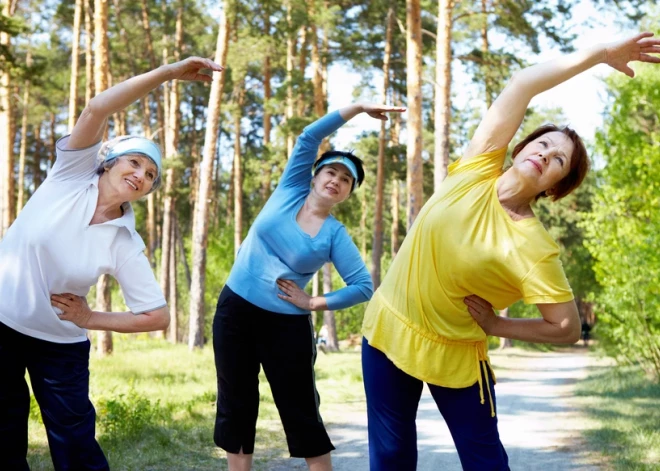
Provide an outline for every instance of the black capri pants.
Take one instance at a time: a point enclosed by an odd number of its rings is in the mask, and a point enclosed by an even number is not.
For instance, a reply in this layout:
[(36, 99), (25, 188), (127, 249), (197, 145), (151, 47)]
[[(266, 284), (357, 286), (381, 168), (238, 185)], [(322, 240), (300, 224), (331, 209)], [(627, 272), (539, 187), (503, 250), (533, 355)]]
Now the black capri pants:
[(330, 440), (319, 412), (320, 399), (315, 383), (314, 365), (316, 358), (316, 352), (311, 315), (295, 315), (274, 313), (257, 307), (233, 292), (226, 285), (220, 294), (213, 323), (213, 341), (218, 387), (217, 410), (214, 435), (215, 444), (229, 453), (254, 453), (255, 435), (259, 404), (258, 375), (262, 364), (285, 431), (289, 451), (292, 457), (309, 458), (323, 455), (335, 449)]

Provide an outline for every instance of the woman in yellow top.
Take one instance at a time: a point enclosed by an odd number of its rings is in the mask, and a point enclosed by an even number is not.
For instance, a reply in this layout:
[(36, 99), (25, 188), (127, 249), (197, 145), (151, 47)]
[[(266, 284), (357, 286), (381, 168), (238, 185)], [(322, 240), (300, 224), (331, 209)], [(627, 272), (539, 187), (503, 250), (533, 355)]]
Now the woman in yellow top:
[[(532, 342), (575, 343), (581, 334), (578, 312), (560, 261), (558, 247), (535, 216), (530, 205), (541, 196), (559, 200), (579, 186), (588, 170), (588, 158), (583, 142), (573, 130), (549, 125), (539, 128), (514, 147), (512, 167), (502, 172), (506, 149), (520, 125), (531, 98), (602, 62), (632, 77), (634, 73), (628, 66), (629, 61), (660, 62), (653, 54), (660, 53), (660, 40), (651, 38), (652, 33), (644, 33), (625, 40), (599, 45), (518, 71), (483, 118), (462, 158), (450, 166), (447, 179), (421, 210), (387, 274), (367, 308), (363, 325), (363, 370), (368, 409), (370, 470), (415, 470), (417, 458), (415, 418), (424, 381), (428, 386), (451, 432), (464, 470), (509, 470), (507, 456), (499, 438), (495, 413), (494, 377), (488, 361), (486, 338), (490, 335)], [(500, 310), (520, 299), (538, 306), (541, 319), (513, 319), (494, 316), (491, 305)]]

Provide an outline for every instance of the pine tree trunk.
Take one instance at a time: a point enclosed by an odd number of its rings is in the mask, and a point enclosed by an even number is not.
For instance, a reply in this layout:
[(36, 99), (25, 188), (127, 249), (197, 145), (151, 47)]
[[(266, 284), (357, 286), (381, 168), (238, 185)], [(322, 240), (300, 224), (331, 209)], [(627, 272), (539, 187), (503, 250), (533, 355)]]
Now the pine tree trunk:
[[(112, 312), (111, 297), (111, 281), (109, 275), (102, 275), (99, 279), (96, 286), (96, 306), (94, 310), (104, 312)], [(113, 351), (113, 339), (111, 331), (103, 331), (99, 330), (97, 333), (97, 352), (98, 356), (103, 357), (110, 355)]]
[[(390, 231), (390, 242), (391, 258), (394, 259), (400, 247), (399, 235), (400, 213), (400, 187), (401, 183), (395, 173), (391, 183), (392, 190), (391, 199), (391, 209), (392, 219)], [(398, 147), (400, 143), (399, 139), (401, 127), (401, 114), (395, 113), (392, 119), (390, 142), (392, 147)], [(395, 92), (394, 101), (396, 107), (401, 105), (399, 95)], [(395, 167), (399, 164), (397, 156), (393, 154), (393, 164)]]
[[(192, 278), (190, 296), (189, 349), (201, 348), (204, 343), (205, 310), (204, 301), (206, 257), (206, 251), (208, 240), (208, 216), (209, 202), (215, 159), (221, 100), (225, 81), (225, 73), (214, 73), (215, 79), (211, 86), (203, 155), (200, 167), (198, 196), (196, 202), (193, 222), (192, 245)], [(214, 62), (225, 65), (229, 44), (230, 23), (227, 18), (228, 9), (231, 5), (230, 0), (224, 0), (219, 27), (219, 31)]]
[[(317, 297), (319, 294), (319, 273), (320, 272), (316, 271), (313, 276), (311, 281), (312, 285), (311, 289), (312, 293), (312, 297)], [(312, 310), (311, 315), (314, 332), (316, 332), (316, 322), (317, 312)]]
[(368, 210), (366, 190), (360, 193), (361, 214), (360, 223), (360, 250), (362, 259), (366, 262), (367, 256), (367, 241), (368, 231), (367, 226)]
[[(271, 83), (271, 69), (270, 52), (264, 58), (264, 101), (263, 124), (263, 131), (264, 135), (263, 144), (265, 152), (264, 167), (264, 171), (261, 189), (261, 197), (264, 202), (269, 198), (271, 190), (272, 163), (270, 157), (271, 146), (270, 148), (272, 123), (271, 124), (270, 101), (272, 96)], [(270, 22), (270, 12), (267, 11), (264, 20), (264, 24), (266, 35), (270, 34), (271, 27)]]
[[(335, 352), (339, 350), (334, 310), (325, 310), (323, 315), (324, 321), (324, 325), (326, 326), (328, 333), (328, 342), (326, 348), (329, 351)], [(332, 292), (333, 288), (332, 281), (332, 263), (326, 263), (323, 267), (323, 285), (324, 293)]]
[[(145, 33), (147, 51), (150, 63), (151, 69), (156, 69), (158, 65), (156, 58), (150, 26), (148, 5), (147, 4), (147, 0), (141, 0), (141, 14), (142, 26)], [(166, 119), (163, 107), (163, 101), (160, 90), (158, 88), (153, 91), (157, 107), (158, 130), (159, 142), (164, 146), (166, 141), (165, 137)]]
[(169, 280), (170, 284), (169, 289), (169, 299), (168, 304), (170, 315), (170, 324), (167, 330), (163, 332), (171, 343), (176, 343), (178, 336), (178, 303), (177, 280), (177, 267), (176, 246), (177, 248), (176, 214), (174, 212), (172, 218), (171, 233), (170, 256), (170, 267)]
[[(0, 58), (0, 190), (0, 238), (3, 236), (15, 218), (14, 183), (14, 135), (12, 131), (14, 129), (12, 100), (10, 98), (12, 94), (12, 82), (9, 69), (4, 58)], [(2, 14), (7, 17), (12, 17), (17, 3), (13, 1), (7, 1), (2, 7)], [(10, 37), (5, 31), (0, 31), (0, 48), (12, 49)]]
[[(488, 68), (489, 41), (488, 36), (488, 9), (487, 0), (481, 0), (482, 20), (481, 36), (482, 42), (482, 56), (485, 62), (483, 67)], [(484, 87), (486, 102), (486, 109), (490, 108), (492, 101), (492, 88), (488, 72), (484, 76)]]
[[(108, 16), (108, 5), (107, 0), (95, 0), (94, 17), (94, 30), (95, 46), (94, 69), (94, 81), (95, 91), (97, 94), (102, 92), (108, 88), (109, 62), (109, 56), (107, 32)], [(110, 283), (107, 275), (103, 275), (99, 280), (97, 284), (97, 310), (111, 312)], [(112, 351), (112, 332), (108, 331), (100, 331), (98, 337), (98, 352), (100, 356), (109, 355)], [(107, 139), (107, 127), (103, 138)], [(54, 129), (52, 133), (54, 139)]]
[[(383, 210), (385, 171), (386, 127), (385, 121), (381, 121), (377, 162), (376, 191), (374, 213), (372, 252), (372, 261), (371, 274), (374, 290), (379, 287), (381, 279), (381, 261), (383, 249)], [(381, 99), (381, 104), (386, 104), (389, 87), (390, 62), (391, 52), (391, 41), (394, 18), (394, 12), (392, 8), (389, 8), (386, 20), (386, 26), (385, 45), (383, 61), (383, 89)]]
[(35, 144), (35, 151), (32, 157), (32, 178), (33, 182), (32, 195), (38, 188), (43, 180), (43, 176), (41, 166), (41, 158), (44, 146), (41, 137), (41, 125), (36, 125), (33, 130), (34, 134)]
[[(292, 10), (292, 0), (287, 0), (286, 3), (287, 36), (286, 74), (286, 103), (285, 114), (286, 122), (290, 124), (290, 122), (294, 115), (294, 105), (293, 74), (296, 49), (296, 35), (293, 29)], [(288, 128), (286, 138), (286, 145), (287, 159), (291, 154), (295, 143), (295, 139), (290, 128)]]
[[(19, 156), (19, 173), (17, 185), (18, 187), (18, 193), (16, 211), (16, 215), (18, 215), (22, 209), (25, 199), (25, 177), (26, 157), (27, 139), (28, 115), (30, 92), (30, 81), (25, 79), (24, 88), (21, 131), (21, 138)], [(28, 49), (26, 64), (29, 68), (32, 64), (31, 51)]]
[(446, 178), (449, 161), (449, 129), (451, 117), (451, 106), (450, 102), (451, 88), (451, 64), (452, 60), (451, 41), (453, 0), (439, 0), (439, 9), (436, 42), (436, 70), (435, 93), (435, 117), (434, 180), (434, 191), (438, 191), (441, 183)]
[(407, 141), (407, 227), (409, 230), (423, 205), (423, 178), (422, 145), (422, 53), (421, 30), (421, 17), (420, 0), (406, 0), (406, 12), (407, 24), (406, 28), (407, 82), (407, 102), (408, 106)]
[[(308, 37), (307, 25), (304, 25), (299, 29), (300, 33), (300, 47), (298, 51), (298, 68), (301, 79), (301, 81), (304, 81), (305, 72), (307, 65), (307, 46), (309, 38)], [(306, 100), (302, 93), (298, 93), (296, 116), (302, 116), (305, 114)]]
[(75, 0), (74, 20), (72, 36), (72, 54), (71, 69), (70, 84), (69, 107), (68, 128), (70, 133), (75, 125), (77, 114), (78, 84), (79, 58), (80, 53), (79, 49), (80, 43), (80, 30), (83, 5), (83, 0)]
[(94, 74), (93, 70), (94, 66), (93, 45), (93, 32), (92, 11), (90, 5), (90, 0), (83, 0), (84, 4), (85, 28), (85, 76), (86, 80), (85, 97), (86, 106), (94, 95)]
[(243, 211), (243, 204), (242, 179), (243, 181), (242, 169), (243, 165), (241, 151), (241, 129), (242, 109), (244, 104), (245, 90), (245, 83), (244, 79), (237, 82), (238, 91), (236, 89), (237, 99), (237, 108), (234, 117), (234, 127), (235, 133), (233, 166), (234, 170), (233, 174), (234, 198), (233, 202), (234, 208), (234, 256), (236, 257), (242, 241)]

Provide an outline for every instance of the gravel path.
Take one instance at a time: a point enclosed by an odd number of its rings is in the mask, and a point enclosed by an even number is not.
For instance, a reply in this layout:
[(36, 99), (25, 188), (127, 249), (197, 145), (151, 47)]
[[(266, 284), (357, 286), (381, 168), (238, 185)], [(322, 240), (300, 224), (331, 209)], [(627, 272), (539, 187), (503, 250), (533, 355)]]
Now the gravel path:
[[(589, 368), (597, 362), (577, 347), (563, 352), (542, 353), (512, 349), (490, 353), (498, 380), (496, 388), (500, 435), (509, 456), (511, 469), (528, 471), (595, 471), (604, 469), (586, 452), (580, 432), (588, 427), (588, 423), (577, 408), (579, 404), (573, 393), (575, 384), (587, 375)], [(368, 471), (366, 404), (362, 402), (344, 405), (343, 409), (324, 412), (324, 417), (332, 440), (337, 449), (333, 454), (334, 471)], [(461, 466), (449, 432), (426, 386), (420, 402), (417, 418), (418, 442), (418, 471), (438, 470), (461, 471)], [(304, 461), (296, 458), (273, 462), (268, 471), (307, 470)]]

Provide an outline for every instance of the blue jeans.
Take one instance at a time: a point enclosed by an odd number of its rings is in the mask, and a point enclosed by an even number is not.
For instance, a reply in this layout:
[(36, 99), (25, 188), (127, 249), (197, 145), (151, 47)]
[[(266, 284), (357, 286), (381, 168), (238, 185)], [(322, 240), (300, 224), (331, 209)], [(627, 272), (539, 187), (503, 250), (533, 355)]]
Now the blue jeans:
[[(423, 387), (423, 382), (409, 375), (398, 368), (380, 351), (370, 346), (367, 339), (363, 337), (362, 350), (362, 362), (364, 382), (367, 401), (370, 471), (415, 471), (417, 463), (416, 414)], [(457, 389), (428, 384), (431, 393), (452, 435), (463, 469), (470, 471), (509, 471), (508, 457), (501, 443), (497, 428), (497, 417), (492, 417), (489, 401), (481, 405), (478, 383), (470, 387)], [(489, 383), (494, 405), (495, 397), (492, 379)]]
[(27, 463), (28, 420), (30, 405), (30, 393), (24, 376), (27, 369), (35, 397), (39, 405), (46, 430), (52, 460), (56, 471), (109, 470), (107, 461), (95, 438), (95, 411), (88, 397), (89, 383), (89, 341), (70, 344), (60, 344), (41, 340), (24, 335), (0, 323), (0, 435), (0, 469), (16, 471), (30, 470)]

